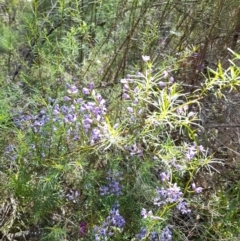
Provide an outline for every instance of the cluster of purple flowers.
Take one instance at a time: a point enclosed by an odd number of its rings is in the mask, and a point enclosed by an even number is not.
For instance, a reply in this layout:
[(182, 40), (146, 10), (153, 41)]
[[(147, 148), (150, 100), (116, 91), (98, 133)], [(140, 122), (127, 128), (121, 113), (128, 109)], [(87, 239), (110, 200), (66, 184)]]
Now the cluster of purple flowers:
[[(68, 129), (68, 135), (72, 137), (73, 135), (73, 140), (78, 140), (80, 139), (78, 135), (79, 129), (83, 128), (86, 134), (90, 136), (90, 142), (93, 146), (101, 137), (102, 133), (102, 129), (104, 118), (104, 114), (105, 116), (107, 110), (106, 106), (106, 102), (99, 93), (95, 94), (93, 91), (94, 87), (93, 83), (89, 83), (88, 88), (84, 87), (82, 90), (83, 95), (89, 95), (92, 93), (93, 101), (85, 101), (81, 98), (75, 98), (74, 95), (79, 92), (76, 86), (67, 85), (67, 91), (70, 95), (64, 97), (66, 104), (61, 106), (55, 105), (53, 112), (55, 116), (54, 121), (59, 122), (63, 121), (64, 124), (69, 124), (70, 126)], [(75, 124), (74, 128), (71, 129), (71, 125)]]
[(139, 108), (142, 106), (140, 105), (139, 104), (139, 99), (140, 89), (137, 85), (133, 90), (130, 88), (130, 84), (131, 82), (130, 77), (125, 78), (127, 79), (123, 79), (120, 81), (123, 85), (123, 93), (122, 95), (123, 99), (129, 103), (130, 107), (129, 105), (126, 109), (129, 114), (130, 114), (132, 122), (133, 120), (134, 122), (137, 118), (141, 117), (144, 112), (145, 112), (143, 108)]
[(160, 240), (161, 241), (171, 241), (172, 239), (172, 233), (169, 227), (170, 226), (166, 226), (162, 231), (161, 233)]
[(108, 183), (100, 188), (100, 194), (101, 196), (112, 195), (116, 195), (118, 198), (121, 194), (122, 196), (122, 190), (123, 186), (119, 183), (122, 181), (122, 176), (121, 178), (122, 173), (117, 172), (113, 172), (109, 171), (108, 170), (106, 179)]
[(40, 110), (38, 114), (34, 115), (30, 114), (31, 115), (24, 114), (21, 112), (19, 112), (17, 117), (14, 117), (14, 122), (16, 126), (20, 129), (24, 130), (30, 127), (33, 131), (35, 133), (39, 133), (42, 131), (42, 127), (47, 123), (49, 122), (50, 118), (48, 114), (46, 114), (46, 110), (42, 109), (43, 110)]
[(157, 188), (156, 190), (157, 196), (158, 197), (154, 198), (154, 205), (158, 206), (162, 206), (167, 204), (170, 203), (178, 203), (176, 207), (182, 214), (186, 214), (191, 212), (191, 210), (190, 210), (187, 202), (183, 199), (182, 198), (183, 194), (180, 188), (181, 187), (178, 187), (176, 183), (174, 184), (169, 183), (170, 187), (166, 188), (162, 187), (163, 188)]
[(187, 160), (190, 161), (199, 153), (200, 153), (204, 154), (205, 152), (205, 150), (203, 146), (202, 145), (198, 146), (197, 147), (196, 143), (194, 143), (191, 145), (189, 145), (185, 143), (184, 145), (186, 149), (185, 155)]
[(65, 126), (67, 138), (73, 141), (78, 141), (80, 138), (79, 133), (82, 129), (89, 136), (90, 142), (92, 145), (99, 141), (104, 132), (103, 128), (104, 116), (107, 110), (106, 105), (106, 101), (102, 97), (100, 93), (95, 94), (94, 90), (94, 84), (90, 83), (87, 89), (85, 86), (82, 90), (83, 95), (88, 95), (92, 94), (92, 101), (86, 101), (81, 98), (77, 98), (76, 94), (79, 92), (78, 88), (74, 85), (67, 84), (66, 86), (68, 95), (63, 97), (63, 102), (57, 103), (54, 104), (55, 100), (51, 99), (48, 114), (46, 114), (46, 110), (42, 110), (36, 115), (25, 115), (21, 113), (18, 114), (14, 121), (18, 128), (22, 129), (31, 127), (34, 133), (38, 133), (41, 134), (43, 127), (51, 120), (54, 122), (51, 125), (52, 130), (55, 131), (60, 127), (58, 126)]
[(157, 195), (157, 196), (154, 200), (154, 205), (161, 206), (165, 204), (170, 203), (178, 202), (182, 196), (184, 194), (181, 191), (180, 187), (178, 187), (176, 183), (167, 188), (163, 188), (163, 186), (161, 189), (159, 188), (156, 189)]
[(68, 193), (66, 194), (66, 198), (69, 202), (70, 201), (74, 203), (77, 203), (79, 200), (78, 201), (79, 197), (79, 193), (76, 189), (76, 191), (70, 189)]
[(11, 160), (11, 161), (15, 161), (16, 160), (18, 155), (16, 149), (15, 151), (15, 146), (11, 144), (9, 145), (5, 148), (5, 153), (4, 151), (5, 156)]
[(107, 217), (101, 225), (102, 226), (95, 226), (94, 230), (95, 236), (95, 241), (99, 241), (102, 240), (107, 241), (108, 239), (108, 237), (112, 237), (116, 231), (117, 228), (120, 233), (123, 229), (126, 223), (124, 218), (120, 215), (119, 210), (119, 206), (117, 203), (110, 211), (109, 216), (107, 216)]
[(90, 142), (92, 145), (99, 141), (104, 132), (103, 128), (104, 126), (104, 114), (105, 116), (107, 110), (106, 106), (106, 102), (102, 97), (100, 94), (96, 94), (95, 98), (95, 102), (87, 102), (82, 104), (80, 111), (81, 112), (83, 116), (82, 121), (83, 127), (86, 133), (89, 133), (90, 128), (91, 129), (90, 138)]
[(145, 240), (147, 237), (149, 241), (171, 241), (172, 239), (172, 233), (169, 227), (170, 226), (165, 226), (167, 227), (163, 228), (161, 232), (151, 231), (148, 235), (147, 229), (145, 228), (141, 228), (140, 232), (136, 235), (134, 241), (138, 241)]

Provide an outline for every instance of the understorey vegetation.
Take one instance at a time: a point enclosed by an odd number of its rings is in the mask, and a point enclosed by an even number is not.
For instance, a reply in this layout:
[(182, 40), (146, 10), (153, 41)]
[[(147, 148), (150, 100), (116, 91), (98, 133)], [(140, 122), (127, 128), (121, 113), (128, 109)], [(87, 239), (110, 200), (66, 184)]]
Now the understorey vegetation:
[(144, 0), (110, 0), (106, 1), (66, 0), (11, 0), (0, 2), (0, 131), (0, 240), (83, 241), (203, 241), (239, 240), (240, 228), (239, 138), (240, 132), (239, 104), (240, 70), (239, 40), (240, 22), (239, 18), (240, 6), (238, 1), (226, 1)]

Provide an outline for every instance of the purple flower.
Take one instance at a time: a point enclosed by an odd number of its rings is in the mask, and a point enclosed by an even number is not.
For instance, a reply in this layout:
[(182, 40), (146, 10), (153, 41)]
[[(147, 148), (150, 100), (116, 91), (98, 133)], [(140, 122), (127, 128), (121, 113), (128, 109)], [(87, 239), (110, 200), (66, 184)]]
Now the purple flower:
[(202, 192), (203, 188), (201, 187), (197, 187), (197, 189), (195, 183), (192, 183), (192, 188), (197, 194), (198, 192), (198, 194)]
[(123, 93), (122, 97), (124, 98), (122, 99), (129, 100), (130, 98), (130, 97), (127, 93)]
[(174, 78), (172, 77), (170, 77), (169, 82), (172, 83), (174, 82)]
[(167, 226), (162, 230), (161, 234), (160, 239), (160, 241), (171, 241), (172, 239), (172, 233), (168, 226)]
[(199, 194), (200, 193), (202, 192), (203, 188), (201, 187), (197, 187), (195, 190), (195, 192)]
[(191, 212), (191, 209), (188, 208), (188, 205), (186, 201), (184, 200), (180, 202), (179, 202), (177, 206), (176, 207), (182, 214), (186, 214)]
[(70, 94), (74, 94), (78, 93), (78, 90), (76, 86), (74, 85), (70, 86), (72, 85), (67, 84), (67, 92)]
[(127, 109), (129, 113), (133, 113), (133, 108), (131, 107), (127, 107)]
[(88, 88), (92, 91), (94, 88), (94, 82), (93, 84), (92, 82), (88, 84)]
[(168, 76), (169, 75), (167, 71), (165, 70), (163, 73), (163, 77), (165, 80)]
[(159, 241), (159, 236), (158, 232), (152, 231), (151, 231), (149, 235), (149, 240), (152, 241)]
[(82, 237), (86, 236), (88, 230), (87, 227), (87, 223), (85, 222), (80, 222), (79, 227), (79, 236)]
[(169, 181), (170, 177), (170, 174), (168, 173), (162, 172), (164, 173), (162, 173), (159, 175), (161, 179), (162, 182)]
[(157, 194), (157, 196), (155, 199), (154, 197), (154, 205), (160, 206), (164, 205), (168, 203), (171, 203), (178, 202), (180, 198), (181, 198), (183, 194), (180, 189), (177, 185), (176, 183), (170, 187), (167, 189), (166, 189), (162, 187), (161, 189), (157, 188), (156, 190)]
[(71, 101), (71, 98), (67, 96), (64, 96), (64, 101), (68, 102)]
[(142, 115), (144, 112), (143, 108), (142, 110), (141, 108), (138, 112), (138, 115)]
[(141, 228), (140, 232), (139, 233), (135, 235), (135, 239), (136, 241), (141, 240), (142, 240), (146, 237), (147, 233), (147, 229), (145, 228)]
[(197, 153), (195, 145), (188, 147), (188, 149), (186, 153), (186, 158), (189, 162), (190, 161), (194, 158)]
[(145, 77), (143, 73), (139, 72), (137, 72), (137, 76), (140, 77)]
[(141, 212), (141, 216), (144, 218), (147, 218), (148, 213), (147, 212), (145, 208), (143, 208)]
[(83, 101), (83, 99), (81, 98), (79, 98), (76, 100), (74, 101), (78, 104), (81, 104)]
[(158, 84), (160, 88), (162, 88), (166, 87), (166, 83), (161, 81), (160, 80)]
[(100, 194), (101, 196), (112, 195), (116, 195), (118, 198), (121, 194), (122, 196), (122, 185), (120, 185), (120, 183), (122, 180), (121, 173), (117, 172), (114, 172), (108, 171), (106, 179), (107, 179), (107, 185), (102, 186), (99, 190), (100, 190)]
[(126, 223), (124, 218), (120, 215), (118, 207), (120, 205), (115, 205), (110, 211), (109, 216), (106, 217), (106, 218), (101, 225), (102, 226), (95, 226), (94, 229), (95, 237), (95, 241), (102, 240), (101, 237), (105, 240), (108, 240), (108, 237), (110, 237), (114, 235), (114, 232), (115, 228), (121, 229), (122, 231)]
[(59, 108), (57, 108), (53, 110), (53, 114), (55, 115), (59, 115), (60, 113)]
[(97, 93), (96, 95), (96, 99), (99, 103), (102, 99), (102, 98), (101, 94)]
[(135, 87), (134, 89), (134, 93), (137, 94), (139, 91), (139, 87)]
[(90, 94), (90, 90), (88, 88), (84, 87), (82, 90), (82, 93), (85, 95), (89, 95)]
[(129, 91), (130, 89), (128, 85), (129, 84), (124, 84), (123, 87), (124, 92), (125, 91)]
[(173, 186), (167, 189), (167, 197), (168, 195), (167, 201), (171, 203), (176, 202), (181, 198), (183, 194), (180, 189), (177, 185), (176, 182)]
[(134, 105), (137, 105), (139, 101), (138, 100), (136, 97), (133, 102)]
[(201, 144), (199, 147), (198, 145), (198, 150), (203, 153), (205, 150), (203, 146)]

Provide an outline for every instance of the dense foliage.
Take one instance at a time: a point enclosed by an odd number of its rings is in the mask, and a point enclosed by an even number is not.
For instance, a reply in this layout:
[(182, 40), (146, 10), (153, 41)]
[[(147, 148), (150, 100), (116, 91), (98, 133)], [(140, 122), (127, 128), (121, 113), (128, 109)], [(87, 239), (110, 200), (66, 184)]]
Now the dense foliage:
[(213, 1), (157, 0), (110, 0), (106, 1), (66, 0), (31, 0), (1, 0), (0, 5), (0, 67), (0, 131), (0, 240), (72, 240), (119, 241), (126, 240), (139, 241), (226, 240), (237, 241), (240, 235), (239, 206), (240, 197), (239, 168), (239, 141), (240, 125), (238, 115), (240, 77), (238, 36), (240, 28), (239, 12), (240, 8), (238, 1), (217, 0)]

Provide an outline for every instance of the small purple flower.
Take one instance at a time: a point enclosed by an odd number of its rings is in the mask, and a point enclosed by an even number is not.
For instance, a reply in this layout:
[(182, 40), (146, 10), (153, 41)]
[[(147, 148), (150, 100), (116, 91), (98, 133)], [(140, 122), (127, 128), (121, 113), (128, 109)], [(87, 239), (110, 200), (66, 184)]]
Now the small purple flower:
[(94, 88), (94, 82), (93, 84), (92, 82), (88, 84), (88, 88), (92, 91)]
[(203, 188), (201, 187), (196, 187), (196, 184), (194, 183), (192, 183), (192, 188), (195, 192), (199, 194), (200, 193), (202, 192)]
[(129, 113), (133, 113), (133, 108), (131, 107), (127, 107), (127, 109)]
[(87, 223), (85, 222), (80, 222), (79, 227), (79, 236), (82, 237), (86, 236), (86, 235), (88, 231), (87, 227)]
[(161, 81), (160, 80), (158, 84), (160, 88), (162, 88), (166, 87), (166, 83)]
[(138, 100), (136, 97), (133, 102), (134, 105), (137, 105), (139, 101)]
[(134, 89), (134, 93), (137, 94), (139, 91), (139, 87), (135, 87)]
[(103, 98), (99, 103), (99, 104), (101, 107), (105, 107), (105, 104), (106, 102)]
[(139, 72), (137, 72), (137, 76), (140, 77), (145, 77), (143, 73)]
[(82, 93), (85, 95), (89, 95), (90, 94), (90, 90), (88, 88), (84, 87), (82, 90)]
[(188, 149), (186, 153), (186, 158), (189, 162), (190, 161), (194, 158), (197, 153), (195, 145), (188, 147)]
[(169, 80), (170, 83), (173, 83), (174, 82), (174, 78), (171, 76)]
[(203, 188), (201, 187), (197, 187), (195, 190), (195, 192), (199, 194), (200, 193), (202, 192)]
[(195, 114), (195, 112), (190, 111), (187, 116), (189, 117), (189, 118), (194, 116)]
[(123, 87), (124, 92), (125, 91), (129, 91), (130, 89), (128, 85), (129, 84), (124, 84)]
[(76, 101), (77, 104), (81, 104), (83, 101), (83, 99), (82, 98), (78, 98)]
[(165, 80), (168, 76), (169, 75), (167, 71), (165, 70), (163, 73), (163, 77)]
[(78, 93), (78, 88), (74, 85), (70, 86), (72, 85), (67, 84), (67, 92), (70, 94), (74, 94)]
[(199, 145), (198, 148), (199, 151), (203, 153), (205, 150), (203, 146), (201, 145)]
[(149, 241), (159, 241), (159, 236), (158, 232), (152, 231), (151, 231), (149, 235)]
[(144, 218), (147, 218), (147, 214), (148, 214), (145, 208), (143, 208), (141, 212), (141, 216)]
[(143, 108), (142, 110), (141, 108), (138, 112), (138, 115), (142, 115), (144, 112)]
[(162, 172), (164, 173), (162, 173), (159, 175), (161, 179), (162, 182), (169, 181), (170, 177), (170, 174), (168, 173)]
[(64, 101), (68, 102), (71, 101), (71, 98), (67, 96), (64, 96)]
[(122, 99), (129, 100), (130, 98), (130, 97), (127, 93), (123, 93), (122, 97), (124, 98)]

